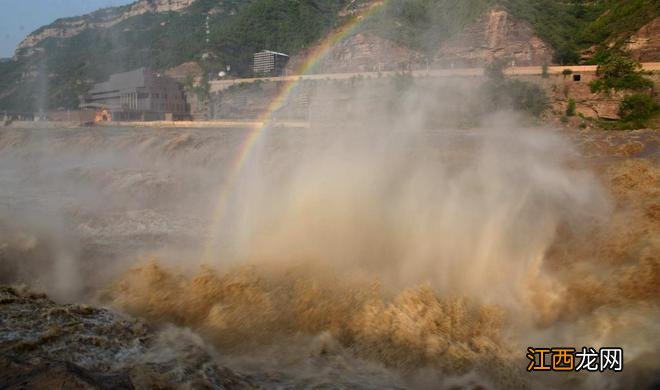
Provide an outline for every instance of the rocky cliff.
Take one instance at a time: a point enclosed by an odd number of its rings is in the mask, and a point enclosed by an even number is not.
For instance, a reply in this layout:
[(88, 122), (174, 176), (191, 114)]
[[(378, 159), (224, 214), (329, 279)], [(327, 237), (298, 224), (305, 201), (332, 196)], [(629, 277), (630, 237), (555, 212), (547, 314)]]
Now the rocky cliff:
[(503, 58), (511, 59), (517, 66), (540, 65), (552, 62), (553, 50), (549, 45), (536, 35), (529, 24), (515, 18), (506, 11), (499, 9), (492, 9), (481, 17), (479, 21), (468, 26), (461, 33), (445, 42), (435, 54), (434, 61), (440, 64), (471, 67), (471, 66), (480, 66), (493, 60)]
[(626, 41), (625, 48), (631, 52), (633, 56), (642, 62), (652, 62), (660, 60), (660, 16), (648, 23)]
[(105, 28), (110, 27), (132, 17), (142, 15), (148, 13), (155, 13), (179, 11), (191, 5), (195, 0), (139, 0), (127, 6), (102, 9), (83, 16), (77, 17), (60, 19), (50, 25), (42, 27), (29, 35), (20, 43), (16, 51), (16, 57), (29, 56), (34, 53), (34, 48), (40, 43), (49, 38), (70, 38), (89, 28)]
[[(347, 72), (455, 67), (479, 67), (497, 58), (506, 58), (521, 66), (548, 63), (574, 63), (580, 60), (578, 52), (591, 46), (583, 61), (615, 41), (617, 49), (624, 45), (642, 61), (660, 60), (658, 9), (645, 0), (640, 8), (629, 2), (592, 1), (581, 7), (565, 7), (553, 0), (475, 0), (459, 2), (455, 0), (389, 0), (376, 9), (381, 0), (320, 0), (308, 1), (286, 0), (275, 2), (271, 0), (137, 0), (129, 5), (101, 10), (79, 17), (61, 19), (30, 34), (20, 45), (13, 60), (0, 65), (0, 108), (19, 112), (40, 110), (45, 103), (50, 108), (77, 108), (80, 90), (113, 74), (141, 67), (148, 67), (163, 71), (204, 58), (213, 72), (231, 65), (232, 76), (247, 77), (252, 76), (252, 55), (265, 48), (292, 54), (290, 73), (309, 60), (333, 29), (365, 13), (369, 15), (365, 24), (358, 20), (352, 35), (335, 44), (315, 68), (316, 72)], [(48, 79), (47, 92), (38, 81)], [(49, 69), (39, 70), (39, 64), (48, 64)]]
[[(505, 58), (515, 61), (517, 66), (538, 65), (552, 62), (553, 50), (549, 45), (536, 35), (529, 24), (515, 18), (506, 11), (499, 9), (491, 9), (475, 22), (469, 24), (459, 33), (441, 44), (429, 58), (428, 65), (434, 67), (480, 67), (496, 59)], [(350, 36), (335, 45), (319, 63), (314, 70), (319, 73), (381, 71), (389, 71), (407, 69), (421, 69), (427, 66), (427, 55), (421, 52), (396, 43), (366, 31)], [(315, 53), (317, 48), (313, 47), (292, 58), (289, 67), (289, 72), (295, 72), (301, 63), (305, 62), (310, 53)]]
[[(350, 36), (339, 42), (324, 56), (312, 71), (322, 73), (365, 72), (398, 70), (409, 67), (419, 67), (424, 62), (422, 53), (406, 47), (368, 32), (363, 32)], [(288, 68), (290, 73), (297, 72), (300, 64), (306, 62), (309, 55), (317, 51), (316, 46), (303, 51), (291, 59)]]

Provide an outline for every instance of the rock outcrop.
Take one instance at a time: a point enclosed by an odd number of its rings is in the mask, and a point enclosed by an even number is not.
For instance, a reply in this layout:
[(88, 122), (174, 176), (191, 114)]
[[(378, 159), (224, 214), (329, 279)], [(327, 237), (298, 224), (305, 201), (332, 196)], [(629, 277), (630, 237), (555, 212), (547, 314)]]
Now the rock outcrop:
[(554, 75), (550, 78), (544, 81), (544, 89), (548, 92), (550, 99), (551, 112), (558, 117), (565, 116), (568, 105), (569, 99), (574, 100), (576, 105), (576, 114), (586, 118), (615, 120), (619, 119), (618, 110), (621, 98), (618, 93), (614, 96), (604, 93), (592, 94), (588, 83), (597, 77), (593, 74), (582, 74), (580, 82), (574, 81), (572, 77), (567, 77), (559, 75)]
[(139, 0), (131, 4), (120, 7), (102, 9), (83, 16), (77, 17), (60, 19), (52, 24), (41, 28), (32, 33), (23, 40), (19, 45), (16, 51), (16, 57), (20, 57), (29, 56), (35, 52), (35, 47), (46, 39), (51, 38), (70, 38), (89, 28), (107, 28), (117, 24), (129, 18), (149, 13), (155, 13), (179, 11), (191, 5), (195, 0)]
[[(528, 23), (514, 19), (507, 11), (496, 9), (492, 9), (475, 22), (466, 27), (462, 32), (442, 43), (428, 63), (432, 67), (480, 67), (496, 59), (504, 58), (511, 59), (517, 66), (540, 65), (552, 62), (553, 52), (551, 47), (536, 35)], [(421, 52), (403, 46), (367, 31), (350, 36), (335, 45), (313, 69), (314, 73), (335, 73), (402, 70), (407, 69), (424, 69), (427, 65), (426, 56)], [(288, 67), (289, 72), (293, 74), (319, 47), (313, 47), (292, 58)]]
[(0, 286), (0, 389), (48, 388), (89, 389), (180, 388), (252, 388), (251, 384), (242, 376), (217, 365), (195, 336), (182, 330), (156, 331), (141, 322), (108, 310), (82, 305), (58, 305), (42, 295)]
[(452, 38), (443, 44), (436, 53), (434, 60), (440, 64), (461, 67), (478, 67), (495, 59), (506, 58), (515, 61), (516, 66), (540, 65), (551, 62), (553, 54), (551, 47), (534, 34), (532, 27), (527, 23), (513, 18), (508, 12), (498, 9), (493, 9), (488, 12), (478, 21), (466, 27), (463, 32)]
[[(327, 53), (313, 69), (314, 73), (339, 73), (402, 70), (411, 66), (416, 67), (423, 63), (423, 56), (420, 52), (410, 49), (368, 32), (363, 32), (352, 35), (338, 43)], [(300, 53), (292, 58), (287, 68), (292, 73), (297, 71), (301, 64), (305, 62), (309, 56), (317, 52), (318, 47), (313, 47)]]
[(626, 50), (630, 51), (633, 56), (641, 62), (651, 62), (660, 61), (660, 17), (657, 17), (649, 23), (644, 26), (636, 33), (627, 40), (624, 47)]
[(198, 63), (193, 61), (189, 61), (181, 64), (175, 67), (168, 69), (164, 71), (165, 75), (166, 75), (178, 81), (183, 81), (186, 77), (191, 76), (195, 78), (199, 77), (204, 73), (201, 67)]
[[(576, 104), (576, 115), (586, 118), (610, 120), (621, 120), (619, 111), (622, 100), (634, 92), (629, 90), (611, 90), (607, 92), (592, 93), (589, 83), (598, 77), (593, 73), (583, 73), (580, 81), (576, 81), (571, 77), (564, 77), (561, 75), (553, 75), (548, 78), (543, 80), (541, 84), (548, 93), (550, 98), (551, 112), (558, 117), (564, 116), (570, 99), (574, 100)], [(657, 76), (651, 76), (651, 78), (656, 84), (660, 80)]]

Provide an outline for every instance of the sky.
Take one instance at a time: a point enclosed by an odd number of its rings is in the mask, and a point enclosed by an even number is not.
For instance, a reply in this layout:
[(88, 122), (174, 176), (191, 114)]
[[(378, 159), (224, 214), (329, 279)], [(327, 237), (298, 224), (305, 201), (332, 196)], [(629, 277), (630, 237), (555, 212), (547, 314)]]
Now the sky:
[(132, 3), (135, 0), (0, 0), (0, 58), (12, 57), (17, 46), (29, 33), (44, 25), (49, 24), (59, 18), (82, 15), (101, 8)]

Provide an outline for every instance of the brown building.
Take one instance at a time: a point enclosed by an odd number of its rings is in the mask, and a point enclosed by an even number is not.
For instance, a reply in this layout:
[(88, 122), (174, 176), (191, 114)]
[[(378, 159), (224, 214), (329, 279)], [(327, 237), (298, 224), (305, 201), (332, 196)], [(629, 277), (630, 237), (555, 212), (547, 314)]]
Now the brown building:
[(185, 93), (181, 85), (173, 79), (156, 73), (146, 68), (142, 68), (132, 71), (111, 75), (108, 81), (96, 84), (92, 88), (83, 98), (82, 109), (93, 109), (109, 113), (99, 118), (106, 118), (113, 121), (125, 121), (177, 120), (188, 119), (190, 110)]

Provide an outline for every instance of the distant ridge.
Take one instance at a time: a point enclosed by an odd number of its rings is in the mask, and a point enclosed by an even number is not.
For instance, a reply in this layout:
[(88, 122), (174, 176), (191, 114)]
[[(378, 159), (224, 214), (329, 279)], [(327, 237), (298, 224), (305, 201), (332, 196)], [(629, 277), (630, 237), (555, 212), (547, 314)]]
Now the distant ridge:
[[(197, 63), (204, 74), (214, 73), (230, 64), (233, 77), (250, 77), (253, 53), (266, 49), (287, 53), (295, 62), (314, 48), (326, 34), (373, 1), (364, 0), (140, 0), (128, 5), (104, 9), (79, 17), (60, 19), (31, 33), (20, 45), (12, 61), (0, 61), (0, 109), (27, 111), (48, 108), (77, 108), (80, 96), (94, 83), (107, 78), (111, 74), (144, 67), (165, 71), (185, 63)], [(379, 62), (445, 65), (473, 57), (475, 63), (494, 56), (500, 51), (511, 54), (519, 64), (536, 64), (540, 61), (561, 64), (595, 62), (603, 51), (625, 49), (644, 61), (658, 61), (658, 23), (653, 23), (660, 15), (657, 0), (604, 0), (582, 1), (554, 0), (387, 0), (382, 7), (337, 45), (334, 55), (326, 65), (328, 72), (356, 68), (367, 70)]]
[(70, 38), (89, 28), (106, 28), (111, 27), (129, 18), (147, 13), (176, 12), (188, 7), (197, 0), (138, 0), (133, 3), (128, 5), (101, 9), (82, 16), (58, 19), (54, 23), (40, 28), (28, 35), (19, 45), (16, 50), (15, 57), (29, 56), (35, 53), (33, 48), (49, 38)]

